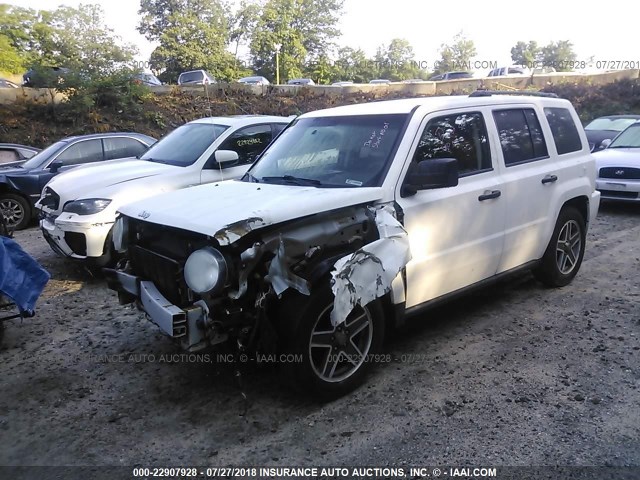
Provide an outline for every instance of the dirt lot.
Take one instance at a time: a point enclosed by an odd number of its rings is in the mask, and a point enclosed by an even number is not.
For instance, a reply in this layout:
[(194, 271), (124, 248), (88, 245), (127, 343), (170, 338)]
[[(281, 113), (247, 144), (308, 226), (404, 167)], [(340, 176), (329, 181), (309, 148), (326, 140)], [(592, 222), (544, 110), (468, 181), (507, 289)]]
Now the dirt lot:
[(55, 257), (35, 228), (16, 234), (17, 241), (53, 274), (39, 305), (36, 318), (8, 324), (0, 351), (0, 465), (368, 465), (640, 465), (640, 206), (604, 205), (590, 232), (583, 268), (571, 286), (555, 290), (545, 289), (527, 273), (417, 318), (385, 348), (392, 361), (378, 366), (364, 386), (348, 397), (323, 405), (292, 393), (273, 366), (249, 365), (242, 368), (246, 402), (236, 381), (234, 365), (216, 361), (216, 355), (182, 358), (179, 351), (134, 309), (117, 305), (116, 295), (78, 266)]

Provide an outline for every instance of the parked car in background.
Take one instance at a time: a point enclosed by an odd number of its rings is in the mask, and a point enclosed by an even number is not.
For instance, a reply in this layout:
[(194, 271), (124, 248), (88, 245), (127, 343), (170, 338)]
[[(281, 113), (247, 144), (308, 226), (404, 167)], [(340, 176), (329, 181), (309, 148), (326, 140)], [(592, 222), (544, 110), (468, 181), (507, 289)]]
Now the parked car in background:
[(252, 76), (248, 77), (244, 77), (238, 80), (239, 83), (249, 84), (256, 85), (269, 85), (270, 83), (268, 79), (262, 76)]
[(409, 84), (420, 83), (424, 83), (425, 81), (425, 80), (417, 78), (413, 79), (407, 79), (402, 81), (402, 83)]
[(391, 83), (391, 81), (387, 79), (374, 79), (369, 81), (369, 84), (383, 85), (387, 85)]
[(512, 65), (514, 66), (502, 67), (497, 68), (491, 70), (487, 76), (488, 77), (518, 76), (531, 75), (531, 70), (524, 66)]
[(58, 141), (35, 155), (25, 162), (15, 167), (0, 166), (0, 206), (10, 227), (21, 230), (28, 225), (35, 213), (34, 205), (46, 183), (60, 173), (84, 164), (143, 154), (156, 140), (146, 135), (126, 132), (118, 132), (69, 137)]
[(147, 86), (161, 86), (162, 82), (154, 75), (149, 73), (137, 73), (132, 76), (132, 81), (137, 84), (141, 84)]
[(355, 83), (352, 81), (339, 81), (331, 83), (334, 86), (345, 86), (352, 85)]
[(0, 78), (0, 88), (20, 88), (20, 86), (9, 80)]
[[(137, 159), (124, 159), (76, 169), (55, 178), (47, 184), (37, 205), (43, 211), (40, 225), (44, 236), (54, 251), (60, 255), (76, 259), (85, 260), (94, 265), (104, 265), (112, 260), (111, 230), (116, 218), (116, 210), (126, 203), (177, 189), (241, 176), (275, 136), (285, 128), (292, 118), (254, 115), (244, 116), (206, 118), (190, 122), (172, 131)], [(187, 219), (190, 213), (188, 208), (183, 214)], [(218, 207), (214, 204), (210, 204), (214, 212)]]
[(463, 71), (456, 71), (454, 72), (448, 72), (440, 74), (435, 75), (429, 78), (429, 81), (443, 81), (459, 79), (469, 79), (473, 78), (473, 74), (469, 72)]
[(265, 152), (241, 179), (179, 190), (123, 206), (113, 231), (114, 243), (125, 256), (116, 269), (107, 271), (108, 285), (118, 292), (121, 303), (136, 303), (163, 332), (190, 353), (227, 341), (240, 352), (297, 358), (282, 363), (283, 377), (316, 398), (340, 396), (358, 386), (378, 356), (386, 333), (408, 315), (517, 271), (533, 270), (540, 282), (553, 287), (568, 285), (577, 274), (584, 256), (587, 228), (597, 215), (600, 194), (595, 190), (595, 165), (576, 111), (567, 100), (537, 96), (509, 96), (483, 93), (476, 95), (404, 99), (345, 106), (307, 113), (297, 118)]
[(17, 144), (5, 143), (0, 143), (0, 167), (16, 166), (23, 163), (42, 150), (34, 147)]
[(288, 85), (299, 85), (303, 86), (306, 85), (315, 85), (315, 83), (312, 79), (306, 78), (299, 78), (297, 79), (292, 79), (287, 82)]
[(602, 199), (613, 200), (640, 202), (640, 121), (632, 124), (614, 138), (606, 148), (594, 153), (598, 175), (596, 182), (596, 187), (601, 193)]
[(215, 80), (204, 70), (195, 70), (181, 73), (178, 78), (178, 85), (207, 85), (215, 83)]
[(592, 151), (597, 151), (607, 147), (608, 142), (603, 142), (606, 140), (611, 140), (632, 124), (640, 120), (640, 115), (628, 114), (630, 115), (612, 115), (600, 117), (593, 120), (584, 127)]
[(23, 86), (35, 88), (54, 88), (64, 84), (67, 77), (73, 74), (69, 68), (63, 67), (41, 67), (39, 68), (30, 68), (23, 76)]

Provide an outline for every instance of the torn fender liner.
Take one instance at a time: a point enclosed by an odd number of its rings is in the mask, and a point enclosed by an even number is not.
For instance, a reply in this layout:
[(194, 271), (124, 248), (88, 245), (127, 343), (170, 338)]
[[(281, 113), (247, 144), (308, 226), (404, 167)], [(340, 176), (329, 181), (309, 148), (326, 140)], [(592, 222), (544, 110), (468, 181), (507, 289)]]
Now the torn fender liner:
[(281, 237), (279, 247), (275, 256), (270, 265), (268, 274), (268, 278), (271, 283), (276, 294), (280, 296), (287, 288), (291, 287), (306, 295), (310, 294), (309, 286), (307, 281), (291, 272), (289, 262), (285, 250), (284, 242)]
[(335, 298), (334, 307), (331, 313), (331, 319), (334, 327), (343, 322), (356, 305), (366, 305), (375, 299), (383, 296), (390, 290), (393, 280), (411, 259), (409, 240), (407, 232), (395, 217), (393, 207), (388, 204), (377, 209), (375, 219), (380, 238), (353, 253), (339, 259), (334, 265), (332, 273), (332, 288)]

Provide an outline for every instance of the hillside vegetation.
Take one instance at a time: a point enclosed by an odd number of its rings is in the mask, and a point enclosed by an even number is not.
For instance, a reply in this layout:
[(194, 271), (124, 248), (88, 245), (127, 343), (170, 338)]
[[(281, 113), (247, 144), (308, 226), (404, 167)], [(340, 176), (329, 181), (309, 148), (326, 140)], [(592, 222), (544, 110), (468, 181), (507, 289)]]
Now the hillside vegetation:
[[(299, 95), (287, 96), (273, 92), (258, 96), (249, 93), (220, 91), (208, 96), (183, 91), (176, 88), (166, 95), (155, 95), (145, 88), (137, 85), (119, 86), (105, 84), (92, 86), (71, 96), (69, 101), (55, 106), (22, 102), (10, 105), (0, 105), (0, 142), (12, 142), (44, 147), (61, 138), (66, 136), (108, 131), (135, 131), (148, 134), (158, 138), (185, 122), (208, 116), (252, 114), (297, 115), (318, 109), (385, 99), (405, 98), (402, 94), (360, 93), (340, 96), (326, 95), (318, 96), (301, 89)], [(565, 84), (546, 87), (543, 91), (555, 93), (573, 103), (583, 122), (587, 122), (596, 117), (609, 114), (640, 113), (640, 80), (620, 80), (603, 86), (592, 86)]]

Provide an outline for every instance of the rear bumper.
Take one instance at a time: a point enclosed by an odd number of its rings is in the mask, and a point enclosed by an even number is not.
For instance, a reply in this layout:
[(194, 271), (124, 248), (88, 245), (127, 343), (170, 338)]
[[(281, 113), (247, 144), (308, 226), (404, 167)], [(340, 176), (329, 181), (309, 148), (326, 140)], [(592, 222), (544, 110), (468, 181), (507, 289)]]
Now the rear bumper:
[(201, 350), (209, 345), (205, 330), (205, 326), (207, 318), (207, 313), (202, 306), (195, 304), (185, 309), (175, 306), (159, 292), (153, 282), (143, 280), (138, 277), (113, 269), (103, 269), (109, 288), (118, 292), (121, 303), (130, 303), (135, 301), (139, 309), (143, 310), (151, 322), (157, 325), (164, 334), (180, 342), (182, 349), (191, 352)]
[(590, 203), (589, 208), (589, 222), (591, 225), (595, 221), (599, 208), (600, 204), (601, 194), (598, 190), (594, 190), (594, 191), (591, 195)]

